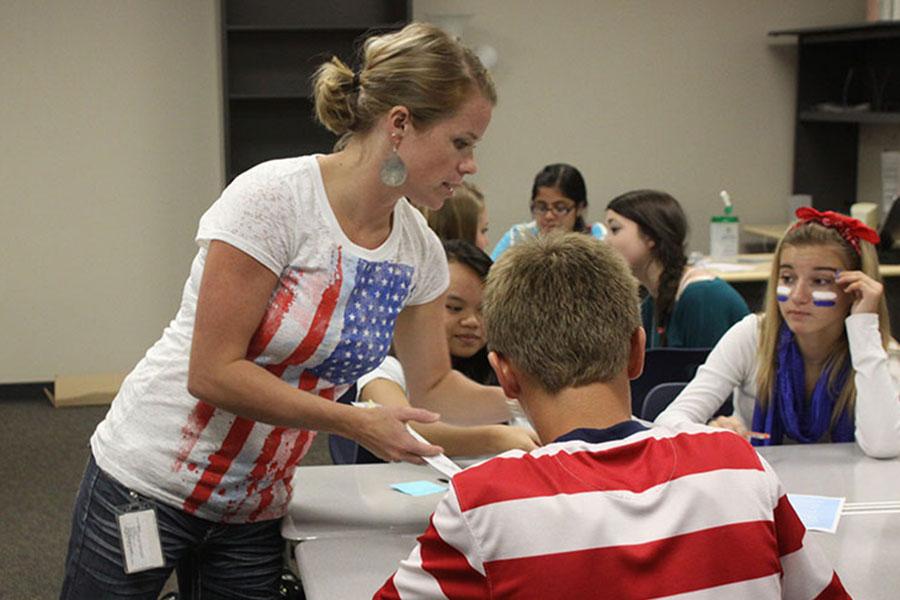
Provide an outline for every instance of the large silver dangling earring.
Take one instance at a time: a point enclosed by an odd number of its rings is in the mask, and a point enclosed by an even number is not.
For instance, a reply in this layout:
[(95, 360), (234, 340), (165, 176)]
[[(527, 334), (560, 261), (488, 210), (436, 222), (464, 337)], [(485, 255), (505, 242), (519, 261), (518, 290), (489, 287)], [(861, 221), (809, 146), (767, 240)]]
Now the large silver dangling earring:
[(395, 144), (391, 154), (384, 162), (380, 170), (380, 179), (386, 185), (392, 187), (399, 187), (406, 181), (408, 172), (405, 164), (399, 156), (397, 152), (397, 144)]

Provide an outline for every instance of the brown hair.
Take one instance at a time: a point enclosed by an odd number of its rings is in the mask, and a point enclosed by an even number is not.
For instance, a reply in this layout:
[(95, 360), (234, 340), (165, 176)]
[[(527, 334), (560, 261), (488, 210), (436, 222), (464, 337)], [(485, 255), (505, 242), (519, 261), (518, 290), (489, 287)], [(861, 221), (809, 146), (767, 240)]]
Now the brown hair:
[[(815, 222), (808, 222), (788, 230), (776, 248), (766, 293), (765, 312), (761, 320), (758, 353), (759, 359), (757, 377), (758, 401), (764, 409), (772, 396), (777, 374), (777, 348), (779, 333), (783, 321), (776, 299), (776, 290), (779, 280), (782, 251), (787, 246), (829, 246), (839, 250), (848, 269), (861, 271), (876, 281), (881, 281), (877, 252), (871, 243), (861, 240), (859, 253), (833, 229), (825, 227)], [(832, 387), (842, 367), (850, 362), (848, 339), (845, 332), (833, 348), (826, 361), (824, 368), (830, 368), (831, 372), (828, 384)], [(853, 410), (856, 394), (854, 377), (849, 376), (843, 388), (839, 391), (832, 415), (832, 425), (845, 410)], [(886, 348), (890, 335), (889, 330), (890, 324), (885, 297), (882, 295), (878, 311), (882, 345)]]
[(430, 227), (442, 241), (460, 239), (475, 244), (478, 233), (478, 224), (481, 213), (484, 209), (484, 196), (474, 184), (463, 182), (463, 184), (455, 190), (453, 196), (445, 202), (439, 210), (431, 210), (424, 207), (420, 207)]
[(593, 238), (576, 233), (550, 233), (513, 246), (500, 257), (488, 275), (483, 302), (487, 342), (490, 349), (505, 356), (549, 393), (555, 393), (567, 387), (574, 387), (611, 380), (625, 369), (630, 355), (632, 334), (641, 326), (637, 285), (622, 257), (609, 246)]
[(654, 320), (657, 328), (661, 330), (660, 341), (662, 346), (668, 345), (667, 332), (668, 323), (674, 310), (678, 288), (687, 262), (685, 247), (688, 228), (687, 219), (682, 208), (676, 199), (667, 193), (654, 190), (634, 190), (618, 196), (609, 202), (607, 208), (636, 223), (641, 234), (654, 242), (650, 252), (653, 257), (662, 267), (657, 289), (657, 296), (654, 300)]
[(394, 106), (406, 106), (416, 127), (426, 128), (437, 121), (451, 116), (475, 90), (496, 105), (496, 92), (490, 75), (473, 52), (442, 30), (432, 25), (421, 23), (411, 23), (399, 31), (370, 37), (363, 43), (361, 65), (358, 75), (336, 56), (319, 66), (313, 77), (316, 116), (325, 127), (337, 135), (349, 137), (354, 134), (367, 132), (379, 117)]

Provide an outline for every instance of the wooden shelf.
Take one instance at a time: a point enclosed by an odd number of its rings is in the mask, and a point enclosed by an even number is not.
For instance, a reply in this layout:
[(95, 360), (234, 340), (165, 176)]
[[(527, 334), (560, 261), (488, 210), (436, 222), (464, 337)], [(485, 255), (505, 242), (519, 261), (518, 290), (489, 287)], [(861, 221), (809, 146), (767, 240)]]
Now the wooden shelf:
[(261, 93), (259, 94), (230, 94), (228, 97), (229, 101), (257, 101), (280, 100), (294, 100), (312, 102), (313, 99), (311, 95), (299, 93), (299, 94), (288, 93), (280, 94), (269, 94)]
[(871, 124), (900, 124), (900, 113), (896, 112), (849, 111), (841, 112), (806, 110), (799, 113), (798, 117), (799, 121), (820, 122), (850, 123)]
[(767, 34), (772, 37), (787, 36), (796, 36), (803, 39), (803, 43), (821, 43), (848, 42), (900, 37), (900, 21), (878, 21), (861, 23), (832, 26), (797, 28), (771, 31)]
[[(860, 125), (880, 126), (900, 124), (900, 77), (900, 21), (882, 21), (822, 27), (794, 28), (770, 31), (769, 36), (795, 36), (797, 41), (797, 84), (792, 193), (812, 195), (814, 208), (848, 213), (851, 205), (856, 201), (859, 151)], [(868, 106), (879, 110), (820, 110), (824, 104), (829, 108), (847, 106)]]
[(242, 172), (265, 160), (331, 151), (336, 137), (315, 121), (311, 80), (318, 65), (336, 55), (347, 64), (354, 65), (358, 49), (367, 32), (399, 29), (411, 19), (412, 10), (411, 1), (405, 0), (222, 0), (222, 20), (223, 100), (226, 184)]
[(239, 25), (227, 26), (225, 29), (228, 34), (255, 33), (261, 32), (266, 33), (278, 32), (281, 33), (300, 33), (333, 31), (334, 32), (350, 32), (363, 33), (371, 30), (394, 29), (404, 24), (402, 23), (391, 22), (387, 23), (371, 23), (365, 24), (347, 23), (324, 26), (304, 25)]

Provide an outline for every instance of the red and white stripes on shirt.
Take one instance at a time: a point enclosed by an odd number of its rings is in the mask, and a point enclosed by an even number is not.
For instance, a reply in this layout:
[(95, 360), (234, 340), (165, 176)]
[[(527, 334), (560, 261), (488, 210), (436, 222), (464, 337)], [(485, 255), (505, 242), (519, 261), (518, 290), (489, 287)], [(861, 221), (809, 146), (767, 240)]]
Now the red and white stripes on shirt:
[[(819, 550), (804, 541), (805, 529), (787, 499), (777, 476), (746, 442), (732, 433), (695, 425), (678, 432), (664, 428), (645, 429), (619, 439), (559, 441), (529, 453), (512, 451), (455, 475), (450, 491), (438, 506), (416, 548), (374, 597), (379, 599), (444, 598), (725, 598), (847, 598), (840, 580)], [(577, 430), (590, 439), (592, 431), (608, 439), (601, 430)]]

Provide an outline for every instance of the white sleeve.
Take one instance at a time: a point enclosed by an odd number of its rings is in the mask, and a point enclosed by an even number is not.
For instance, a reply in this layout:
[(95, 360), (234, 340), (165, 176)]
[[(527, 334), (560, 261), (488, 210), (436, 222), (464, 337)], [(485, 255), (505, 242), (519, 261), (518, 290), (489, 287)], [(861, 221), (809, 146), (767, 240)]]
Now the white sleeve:
[[(724, 403), (736, 387), (743, 387), (753, 372), (756, 362), (759, 316), (751, 313), (734, 325), (725, 333), (710, 353), (704, 365), (700, 366), (694, 378), (667, 408), (656, 418), (655, 423), (675, 427), (686, 422), (705, 424)], [(735, 416), (739, 416), (739, 412), (735, 406)]]
[(298, 219), (299, 210), (296, 197), (283, 178), (269, 172), (268, 164), (262, 164), (235, 179), (201, 218), (196, 239), (198, 245), (206, 247), (212, 239), (224, 241), (249, 255), (278, 275), (291, 262), (298, 252), (301, 234)]
[(878, 315), (873, 313), (863, 313), (849, 316), (845, 321), (856, 388), (855, 417), (855, 438), (860, 447), (867, 455), (878, 458), (890, 458), (900, 455), (900, 400), (897, 383), (891, 374), (888, 354), (882, 346)]
[(419, 227), (423, 229), (421, 237), (421, 246), (415, 270), (413, 286), (406, 305), (421, 305), (433, 301), (446, 291), (449, 286), (449, 267), (443, 246), (436, 234), (428, 228), (423, 216), (416, 209), (411, 209)]
[(405, 381), (405, 376), (400, 362), (394, 356), (386, 356), (380, 365), (375, 369), (360, 378), (357, 383), (357, 400), (365, 402), (366, 398), (360, 398), (361, 390), (370, 382), (377, 379), (383, 379), (394, 382), (402, 388), (405, 394), (407, 391)]

